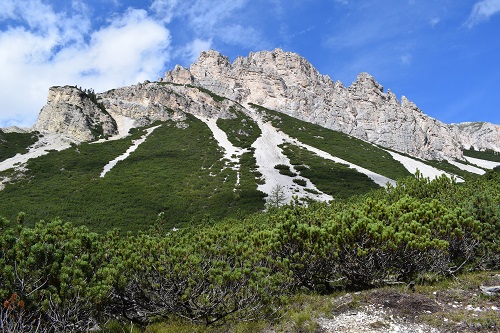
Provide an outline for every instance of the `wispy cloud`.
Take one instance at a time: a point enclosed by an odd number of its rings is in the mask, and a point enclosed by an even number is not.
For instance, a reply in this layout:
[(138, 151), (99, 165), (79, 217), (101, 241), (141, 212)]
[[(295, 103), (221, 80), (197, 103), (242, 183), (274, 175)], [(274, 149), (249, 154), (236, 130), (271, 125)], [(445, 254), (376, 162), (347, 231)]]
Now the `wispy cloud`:
[(465, 24), (467, 27), (471, 28), (476, 25), (485, 21), (486, 21), (492, 16), (500, 12), (500, 0), (483, 0), (474, 4), (471, 12)]
[(151, 11), (157, 16), (155, 17), (165, 23), (169, 23), (176, 14), (175, 10), (179, 3), (179, 0), (155, 0), (150, 7)]
[[(92, 31), (90, 19), (86, 13), (84, 4), (77, 1), (73, 2), (73, 13), (56, 12), (51, 6), (36, 0), (30, 1), (16, 1), (8, 14), (20, 24), (7, 27), (0, 32), (0, 66), (2, 70), (2, 80), (0, 80), (0, 127), (12, 125), (31, 126), (36, 119), (36, 113), (44, 104), (48, 88), (53, 85), (74, 84), (95, 89), (99, 91), (122, 85), (131, 84), (148, 79), (160, 74), (169, 58), (170, 52), (170, 33), (161, 22), (150, 16), (145, 10), (129, 9), (124, 13), (115, 15), (104, 25)], [(15, 99), (11, 96), (18, 96), (23, 92), (23, 99)], [(6, 1), (1, 6), (7, 7)]]
[(429, 23), (433, 28), (437, 26), (441, 21), (442, 20), (438, 17), (433, 17), (429, 22)]
[(212, 40), (204, 40), (196, 38), (181, 49), (180, 54), (177, 56), (188, 59), (189, 62), (192, 63), (196, 61), (202, 51), (206, 51), (210, 49), (212, 45)]

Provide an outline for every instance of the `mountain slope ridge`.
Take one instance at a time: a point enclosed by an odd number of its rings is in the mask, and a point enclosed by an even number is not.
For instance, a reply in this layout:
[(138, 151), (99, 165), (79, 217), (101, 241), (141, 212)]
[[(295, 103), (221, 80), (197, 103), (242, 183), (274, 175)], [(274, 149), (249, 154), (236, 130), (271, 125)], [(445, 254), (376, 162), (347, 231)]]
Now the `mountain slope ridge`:
[[(163, 81), (199, 85), (240, 103), (253, 103), (282, 112), (297, 118), (352, 135), (370, 142), (415, 156), (427, 159), (443, 159), (454, 158), (463, 159), (462, 148), (491, 149), (500, 152), (500, 126), (487, 123), (448, 125), (426, 115), (413, 103), (403, 96), (400, 103), (391, 91), (384, 93), (381, 85), (368, 73), (359, 74), (357, 80), (347, 89), (339, 82), (334, 82), (327, 76), (323, 76), (305, 59), (294, 53), (276, 50), (251, 53), (247, 58), (239, 57), (231, 64), (228, 58), (215, 51), (202, 52), (198, 60), (187, 69), (179, 66), (165, 74)], [(478, 135), (472, 135), (478, 131)]]

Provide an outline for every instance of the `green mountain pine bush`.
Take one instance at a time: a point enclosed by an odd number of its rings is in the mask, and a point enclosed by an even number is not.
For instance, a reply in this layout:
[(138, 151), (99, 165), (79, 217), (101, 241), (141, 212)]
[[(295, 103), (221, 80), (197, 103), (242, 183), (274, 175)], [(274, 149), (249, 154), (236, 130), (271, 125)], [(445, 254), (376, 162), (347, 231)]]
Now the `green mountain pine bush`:
[(444, 177), (432, 181), (418, 176), (364, 195), (330, 203), (316, 203), (306, 207), (293, 203), (266, 213), (249, 215), (241, 219), (228, 219), (218, 222), (208, 217), (199, 225), (173, 230), (165, 222), (166, 214), (160, 214), (154, 227), (148, 231), (124, 235), (117, 230), (97, 234), (58, 219), (26, 226), (26, 216), (20, 213), (16, 221), (0, 220), (0, 269), (1, 327), (6, 331), (34, 329), (35, 325), (48, 331), (69, 329), (73, 332), (84, 332), (96, 323), (101, 325), (113, 317), (143, 325), (175, 316), (207, 325), (277, 316), (289, 296), (304, 289), (326, 292), (344, 288), (356, 290), (393, 282), (422, 282), (454, 274), (464, 270), (500, 268), (500, 203), (500, 173), (492, 171), (482, 176), (460, 185)]

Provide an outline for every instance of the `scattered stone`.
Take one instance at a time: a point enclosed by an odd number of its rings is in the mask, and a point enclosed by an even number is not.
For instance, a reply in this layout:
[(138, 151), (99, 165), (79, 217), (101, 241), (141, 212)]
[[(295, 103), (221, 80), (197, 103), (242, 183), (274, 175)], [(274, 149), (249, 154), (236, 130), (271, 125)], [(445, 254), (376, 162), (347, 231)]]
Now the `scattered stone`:
[(481, 291), (486, 295), (491, 296), (496, 296), (500, 294), (500, 286), (480, 286)]

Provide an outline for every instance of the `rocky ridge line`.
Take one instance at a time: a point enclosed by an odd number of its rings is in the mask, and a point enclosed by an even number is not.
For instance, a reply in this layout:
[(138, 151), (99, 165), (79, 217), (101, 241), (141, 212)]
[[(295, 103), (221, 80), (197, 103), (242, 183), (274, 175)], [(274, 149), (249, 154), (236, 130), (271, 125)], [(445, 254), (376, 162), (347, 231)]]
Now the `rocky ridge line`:
[(202, 52), (198, 60), (189, 69), (177, 66), (157, 82), (146, 82), (111, 90), (95, 95), (93, 101), (85, 92), (70, 86), (50, 88), (47, 103), (42, 109), (38, 120), (33, 129), (45, 133), (59, 133), (75, 142), (89, 141), (117, 134), (116, 115), (124, 116), (135, 120), (135, 126), (143, 126), (158, 120), (174, 120), (182, 122), (188, 113), (205, 117), (226, 118), (231, 117), (230, 107), (250, 114), (254, 112), (241, 106), (252, 103), (276, 110), (305, 121), (321, 125), (391, 149), (425, 159), (463, 159), (462, 150), (473, 147), (478, 150), (490, 149), (500, 152), (500, 126), (489, 123), (446, 124), (426, 115), (413, 103), (403, 96), (400, 102), (390, 90), (385, 93), (383, 88), (373, 77), (366, 73), (359, 74), (356, 81), (349, 87), (344, 87), (340, 81), (335, 82), (326, 75), (321, 75), (307, 60), (296, 54), (277, 50), (252, 53), (247, 57), (239, 57), (231, 63), (228, 58), (215, 51)]
[(188, 69), (178, 66), (165, 74), (163, 81), (201, 86), (214, 92), (243, 104), (254, 103), (324, 127), (343, 132), (376, 144), (425, 159), (436, 159), (463, 158), (462, 148), (490, 149), (500, 151), (500, 126), (487, 123), (455, 124), (449, 125), (427, 116), (413, 103), (403, 96), (400, 103), (390, 90), (386, 93), (381, 85), (367, 73), (361, 73), (350, 87), (344, 87), (340, 81), (334, 82), (327, 76), (321, 75), (307, 60), (296, 54), (277, 50), (252, 53), (247, 57), (238, 57), (232, 64), (228, 58), (215, 51), (202, 52), (197, 62)]

